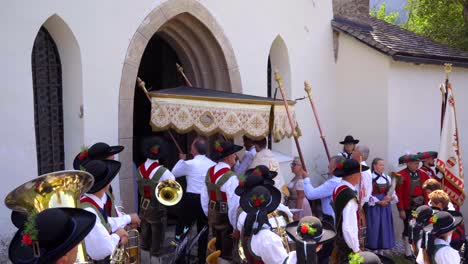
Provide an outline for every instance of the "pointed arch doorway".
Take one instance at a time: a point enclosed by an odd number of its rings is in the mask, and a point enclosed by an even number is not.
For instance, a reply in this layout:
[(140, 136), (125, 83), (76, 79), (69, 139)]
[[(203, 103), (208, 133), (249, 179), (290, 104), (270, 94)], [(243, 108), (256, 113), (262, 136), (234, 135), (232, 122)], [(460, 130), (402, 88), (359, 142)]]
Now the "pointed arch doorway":
[[(226, 91), (241, 92), (241, 80), (233, 50), (222, 29), (214, 18), (202, 4), (194, 0), (169, 0), (150, 12), (138, 29), (131, 41), (124, 64), (120, 89), (119, 112), (119, 142), (126, 147), (119, 157), (122, 164), (120, 175), (120, 187), (122, 204), (131, 211), (137, 208), (137, 198), (135, 188), (135, 168), (141, 160), (139, 156), (139, 144), (142, 137), (152, 133), (149, 126), (150, 106), (141, 91), (135, 87), (136, 77), (140, 76), (146, 83), (147, 88), (154, 90), (174, 87), (185, 84), (175, 66), (176, 62), (183, 66), (186, 74), (194, 86)], [(186, 135), (179, 135), (178, 137), (182, 144), (189, 142)]]

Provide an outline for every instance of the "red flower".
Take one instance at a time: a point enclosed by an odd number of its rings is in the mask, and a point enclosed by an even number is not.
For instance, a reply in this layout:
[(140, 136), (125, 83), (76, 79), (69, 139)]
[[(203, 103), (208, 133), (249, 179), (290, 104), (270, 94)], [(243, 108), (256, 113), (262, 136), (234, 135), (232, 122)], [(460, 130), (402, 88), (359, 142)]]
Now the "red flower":
[(32, 240), (30, 234), (27, 234), (23, 235), (22, 239), (22, 243), (28, 246), (32, 245)]
[(336, 166), (337, 169), (343, 169), (343, 163), (338, 163)]
[(308, 232), (308, 226), (306, 225), (302, 225), (300, 231), (302, 232), (300, 233), (307, 234)]
[(157, 145), (152, 147), (151, 146), (150, 150), (153, 154), (158, 155), (159, 153), (159, 146)]
[(244, 182), (243, 181), (239, 181), (239, 187), (243, 187), (244, 186)]
[(78, 158), (79, 160), (83, 160), (88, 157), (88, 151), (86, 150), (84, 151), (83, 151), (79, 154)]
[(255, 198), (253, 201), (253, 205), (256, 207), (257, 207), (261, 206), (262, 202), (259, 198)]
[(223, 147), (220, 146), (216, 147), (215, 151), (216, 150), (218, 152), (223, 152), (224, 148), (223, 150)]
[(254, 170), (253, 173), (254, 174), (259, 175), (257, 176), (262, 176), (262, 171), (261, 173), (260, 168), (259, 170), (258, 168)]

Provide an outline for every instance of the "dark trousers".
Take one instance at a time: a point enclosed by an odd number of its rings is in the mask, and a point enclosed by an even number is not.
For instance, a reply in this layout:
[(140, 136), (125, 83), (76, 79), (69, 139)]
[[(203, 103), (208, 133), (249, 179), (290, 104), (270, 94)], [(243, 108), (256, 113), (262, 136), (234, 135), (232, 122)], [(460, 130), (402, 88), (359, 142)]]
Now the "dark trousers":
[(144, 250), (149, 250), (152, 256), (157, 256), (161, 254), (164, 246), (165, 234), (167, 223), (167, 219), (166, 210), (164, 206), (158, 204), (154, 207), (149, 205), (148, 209), (143, 212), (141, 216), (141, 224), (140, 222), (141, 232), (140, 236), (141, 238), (141, 248)]
[(403, 220), (404, 227), (403, 234), (402, 232), (403, 237), (409, 237), (409, 222), (412, 218), (412, 210), (405, 210), (406, 217), (404, 221)]
[[(323, 244), (322, 249), (317, 253), (318, 263), (329, 263), (330, 257), (332, 253), (334, 245), (334, 241), (333, 239)], [(328, 229), (335, 230), (334, 218), (332, 216), (324, 214), (322, 217), (322, 223), (323, 227)]]
[[(184, 228), (190, 228), (196, 221), (197, 229), (198, 234), (208, 222), (206, 217), (201, 206), (200, 195), (193, 193), (185, 193), (182, 199), (182, 204), (178, 224), (177, 223), (175, 234), (182, 239), (181, 235), (183, 234)], [(207, 231), (202, 235), (201, 235), (198, 241), (198, 257), (199, 263), (206, 263), (206, 254), (208, 238), (208, 233)]]

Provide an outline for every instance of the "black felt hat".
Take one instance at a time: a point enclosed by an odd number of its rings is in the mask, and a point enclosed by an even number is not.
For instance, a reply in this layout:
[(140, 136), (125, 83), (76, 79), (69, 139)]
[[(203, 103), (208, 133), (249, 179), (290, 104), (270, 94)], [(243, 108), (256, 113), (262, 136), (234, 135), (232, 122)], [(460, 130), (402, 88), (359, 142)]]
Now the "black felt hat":
[(322, 223), (318, 218), (311, 216), (307, 216), (298, 221), (291, 223), (286, 226), (286, 232), (291, 238), (297, 242), (316, 242), (317, 244), (321, 244), (334, 238), (336, 234), (333, 230), (325, 229), (323, 228)]
[(408, 154), (401, 156), (398, 161), (399, 161), (399, 165), (401, 165), (405, 164), (409, 162), (418, 161), (420, 161), (419, 155), (413, 154)]
[(94, 226), (96, 219), (94, 214), (81, 209), (71, 208), (52, 208), (44, 211), (29, 219), (27, 223), (17, 231), (12, 240), (9, 247), (9, 258), (15, 264), (20, 263), (24, 264), (29, 263), (34, 263), (38, 264), (47, 263), (53, 263), (61, 257), (66, 254), (84, 239)]
[(263, 185), (275, 185), (273, 178), (277, 176), (277, 172), (271, 171), (265, 165), (260, 165), (252, 169), (247, 170), (243, 175), (239, 176), (239, 186), (235, 189), (235, 193), (239, 196), (241, 196), (248, 190), (256, 186)]
[(28, 219), (28, 215), (25, 213), (24, 212), (12, 211), (11, 216), (11, 220), (15, 227), (17, 228), (21, 228), (27, 220)]
[(73, 168), (76, 170), (80, 170), (83, 165), (90, 160), (89, 156), (89, 152), (87, 147), (85, 145), (81, 150), (75, 157), (73, 161)]
[(345, 144), (358, 144), (359, 142), (359, 140), (357, 139), (353, 139), (355, 138), (351, 135), (347, 135), (343, 141), (339, 142), (339, 143), (344, 145)]
[(433, 235), (436, 236), (446, 233), (455, 229), (463, 220), (463, 218), (459, 212), (453, 211), (441, 211), (434, 214), (429, 220), (430, 224), (424, 227), (424, 231), (429, 232)]
[(215, 140), (214, 144), (214, 148), (211, 155), (212, 159), (213, 160), (217, 162), (218, 161), (226, 157), (239, 151), (244, 147), (237, 145), (236, 145), (228, 141)]
[(436, 159), (438, 156), (438, 152), (434, 151), (428, 151), (424, 152), (421, 152), (417, 154), (419, 158), (419, 160), (424, 161), (422, 160), (431, 159)]
[(94, 193), (99, 191), (110, 183), (118, 173), (122, 164), (118, 161), (110, 160), (90, 160), (82, 166), (85, 171), (91, 174), (94, 178), (94, 183), (88, 193)]
[(365, 171), (369, 169), (369, 167), (367, 166), (362, 165), (357, 161), (353, 159), (347, 159), (342, 162), (336, 164), (336, 168), (333, 173), (334, 173), (334, 176), (339, 177), (346, 177), (353, 174), (357, 173), (361, 171)]
[(150, 159), (154, 160), (158, 160), (165, 155), (167, 147), (167, 145), (166, 141), (162, 138), (158, 136), (152, 136), (145, 138), (142, 142), (142, 148), (141, 150), (144, 157)]
[(421, 225), (426, 225), (428, 222), (429, 218), (433, 216), (436, 213), (440, 211), (438, 210), (436, 210), (427, 205), (421, 205), (412, 212), (412, 215), (415, 220), (415, 223)]
[(93, 160), (104, 160), (108, 158), (108, 157), (119, 153), (124, 150), (124, 147), (119, 145), (114, 146), (110, 146), (107, 144), (102, 142), (98, 142), (91, 146), (88, 150), (89, 158)]

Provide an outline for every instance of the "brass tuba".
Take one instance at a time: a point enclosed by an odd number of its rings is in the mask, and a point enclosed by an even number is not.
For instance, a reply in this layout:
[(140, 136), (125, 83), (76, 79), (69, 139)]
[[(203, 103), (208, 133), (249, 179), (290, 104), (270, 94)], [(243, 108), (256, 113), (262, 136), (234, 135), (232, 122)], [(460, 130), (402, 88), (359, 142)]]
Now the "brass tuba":
[[(5, 203), (7, 207), (15, 211), (26, 213), (34, 212), (39, 213), (50, 208), (63, 207), (78, 208), (80, 196), (91, 188), (94, 182), (93, 176), (87, 172), (70, 170), (71, 171), (58, 171), (42, 175), (21, 185), (7, 195), (5, 199)], [(78, 255), (75, 264), (84, 264), (93, 263), (88, 258), (82, 242), (78, 246)]]
[(177, 181), (173, 180), (164, 180), (164, 181), (159, 182), (155, 189), (155, 195), (158, 201), (162, 204), (166, 206), (172, 206), (177, 204), (182, 199), (183, 191), (182, 187), (181, 186)]

